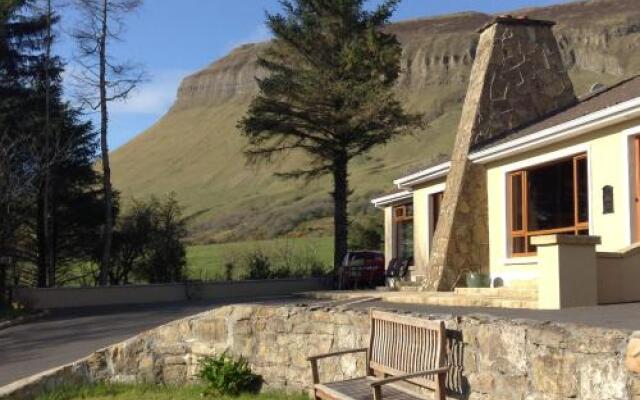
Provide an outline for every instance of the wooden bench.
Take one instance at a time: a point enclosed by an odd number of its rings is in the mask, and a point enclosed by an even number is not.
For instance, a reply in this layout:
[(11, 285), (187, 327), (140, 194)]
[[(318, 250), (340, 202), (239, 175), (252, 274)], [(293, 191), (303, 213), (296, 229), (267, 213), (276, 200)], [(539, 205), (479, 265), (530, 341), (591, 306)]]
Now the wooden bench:
[[(370, 313), (370, 334), (369, 347), (322, 354), (309, 357), (313, 382), (313, 395), (315, 399), (330, 400), (379, 400), (383, 398), (391, 400), (414, 400), (421, 397), (419, 393), (407, 387), (393, 384), (401, 381), (435, 391), (435, 399), (445, 400), (445, 381), (448, 368), (446, 364), (446, 342), (444, 322), (373, 310)], [(319, 383), (318, 359), (341, 356), (352, 353), (366, 353), (366, 376), (337, 382)]]

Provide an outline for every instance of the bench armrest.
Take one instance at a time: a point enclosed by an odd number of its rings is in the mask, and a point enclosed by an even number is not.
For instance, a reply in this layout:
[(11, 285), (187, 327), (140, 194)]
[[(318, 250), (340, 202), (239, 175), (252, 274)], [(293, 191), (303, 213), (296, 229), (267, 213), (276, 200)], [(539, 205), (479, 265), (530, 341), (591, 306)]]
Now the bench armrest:
[(306, 359), (309, 361), (312, 361), (324, 358), (339, 356), (347, 354), (362, 352), (364, 352), (368, 351), (368, 348), (363, 348), (351, 349), (339, 351), (321, 354), (310, 356)]
[(438, 374), (442, 374), (446, 373), (449, 369), (448, 367), (444, 367), (440, 368), (434, 369), (394, 376), (387, 378), (380, 379), (370, 382), (370, 387), (377, 387), (394, 382), (401, 381), (424, 376)]
[(314, 384), (319, 384), (319, 379), (318, 360), (323, 358), (334, 357), (354, 353), (367, 352), (369, 348), (358, 348), (356, 349), (351, 349), (322, 354), (310, 356), (307, 359), (311, 364), (312, 379)]

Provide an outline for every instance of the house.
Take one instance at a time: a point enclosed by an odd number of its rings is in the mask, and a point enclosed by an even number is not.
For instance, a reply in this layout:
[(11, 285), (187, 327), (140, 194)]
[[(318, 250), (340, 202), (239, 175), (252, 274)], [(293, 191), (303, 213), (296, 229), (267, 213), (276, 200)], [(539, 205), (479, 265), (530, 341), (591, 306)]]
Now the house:
[(595, 84), (589, 95), (577, 99), (560, 55), (558, 44), (552, 33), (553, 22), (503, 15), (482, 29), (451, 158), (395, 180), (397, 191), (371, 200), (375, 206), (385, 211), (385, 258), (412, 259), (411, 280), (421, 282), (425, 290), (446, 291), (460, 285), (467, 271), (481, 271), (490, 275), (492, 286), (537, 288), (541, 309), (640, 300), (640, 290), (633, 282), (640, 282), (640, 204), (640, 77), (631, 78), (610, 87)]

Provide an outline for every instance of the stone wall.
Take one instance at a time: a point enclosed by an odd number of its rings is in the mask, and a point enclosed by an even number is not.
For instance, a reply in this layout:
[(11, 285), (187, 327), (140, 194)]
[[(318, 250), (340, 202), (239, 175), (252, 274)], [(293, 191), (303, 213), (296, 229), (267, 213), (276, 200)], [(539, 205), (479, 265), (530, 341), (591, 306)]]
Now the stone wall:
[[(311, 377), (306, 356), (329, 351), (365, 346), (368, 338), (368, 314), (364, 311), (294, 306), (234, 305), (217, 309), (165, 325), (98, 352), (80, 361), (0, 389), (0, 399), (28, 399), (45, 388), (70, 381), (77, 382), (105, 381), (180, 384), (195, 382), (199, 361), (202, 357), (226, 351), (246, 357), (256, 372), (263, 376), (266, 387), (297, 391), (309, 388)], [(425, 318), (444, 318), (447, 324), (449, 357), (452, 368), (447, 381), (450, 398), (481, 400), (519, 399), (540, 400), (572, 398), (586, 400), (640, 399), (640, 337), (625, 331), (521, 320), (509, 321), (479, 315), (456, 318), (449, 316), (425, 316)], [(362, 374), (364, 359), (355, 355), (321, 362), (321, 376), (323, 380), (341, 379)]]

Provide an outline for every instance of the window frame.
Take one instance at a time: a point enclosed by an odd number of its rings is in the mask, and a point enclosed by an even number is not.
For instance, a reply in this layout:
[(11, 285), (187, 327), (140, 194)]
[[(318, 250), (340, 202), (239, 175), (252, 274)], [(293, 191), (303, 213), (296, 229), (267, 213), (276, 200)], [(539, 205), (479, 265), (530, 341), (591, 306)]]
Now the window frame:
[[(400, 258), (400, 229), (398, 229), (398, 225), (403, 224), (414, 223), (414, 212), (412, 203), (406, 203), (392, 207), (392, 212), (394, 228), (394, 243), (393, 247), (394, 253), (394, 258)], [(413, 236), (415, 232), (412, 232), (412, 241), (416, 239)], [(413, 257), (413, 251), (412, 253), (412, 259)]]
[[(510, 257), (516, 258), (536, 256), (537, 252), (530, 249), (529, 239), (534, 236), (569, 233), (576, 235), (585, 230), (589, 233), (590, 206), (589, 189), (589, 169), (587, 152), (581, 152), (574, 155), (556, 159), (512, 171), (506, 174), (507, 212), (507, 248)], [(528, 183), (528, 175), (530, 171), (543, 167), (568, 161), (572, 161), (573, 194), (572, 198), (574, 215), (572, 226), (540, 230), (529, 230)], [(587, 217), (586, 221), (580, 221), (578, 175), (578, 163), (582, 160), (586, 160), (586, 169)], [(520, 176), (520, 187), (521, 229), (514, 229), (514, 212), (513, 183), (516, 176)], [(524, 252), (513, 252), (513, 243), (516, 238), (524, 238)]]

